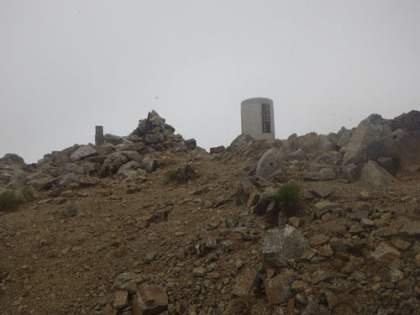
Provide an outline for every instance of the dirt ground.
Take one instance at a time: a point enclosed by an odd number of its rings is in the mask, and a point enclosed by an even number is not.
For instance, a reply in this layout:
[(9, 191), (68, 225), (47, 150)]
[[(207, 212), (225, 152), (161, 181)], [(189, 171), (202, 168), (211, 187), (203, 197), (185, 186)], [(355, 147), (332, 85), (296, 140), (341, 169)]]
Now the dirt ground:
[[(111, 307), (115, 292), (113, 285), (115, 277), (124, 272), (134, 272), (143, 283), (155, 283), (165, 287), (169, 297), (169, 314), (211, 314), (234, 313), (233, 301), (239, 303), (235, 313), (271, 314), (303, 314), (310, 301), (290, 307), (285, 304), (278, 306), (268, 305), (264, 291), (257, 286), (249, 300), (244, 302), (233, 293), (238, 287), (238, 280), (248, 271), (260, 272), (263, 261), (261, 250), (264, 233), (270, 227), (264, 218), (251, 213), (246, 205), (236, 206), (236, 195), (239, 182), (255, 170), (257, 158), (231, 157), (210, 154), (198, 150), (187, 153), (161, 153), (162, 166), (144, 180), (124, 181), (113, 178), (98, 179), (98, 184), (68, 191), (56, 198), (45, 192), (34, 201), (24, 204), (18, 211), (0, 214), (0, 314), (117, 314)], [(290, 272), (310, 284), (311, 294), (317, 297), (328, 312), (336, 314), (378, 313), (384, 303), (391, 314), (398, 314), (398, 307), (402, 301), (419, 298), (418, 286), (420, 273), (413, 260), (420, 246), (418, 238), (397, 232), (381, 239), (399, 238), (401, 242), (408, 242), (407, 249), (402, 251), (401, 266), (396, 266), (404, 275), (404, 279), (393, 282), (380, 274), (388, 270), (365, 257), (382, 239), (369, 240), (373, 233), (341, 233), (338, 227), (349, 216), (345, 209), (339, 214), (316, 220), (310, 210), (320, 198), (305, 194), (306, 209), (300, 219), (299, 228), (308, 239), (320, 233), (342, 239), (347, 249), (342, 254), (335, 251), (333, 256), (307, 262), (297, 263)], [(374, 209), (382, 209), (393, 217), (383, 226), (392, 227), (392, 222), (419, 221), (420, 174), (408, 173), (399, 176), (399, 181), (384, 190), (373, 189), (359, 183), (351, 184), (338, 180), (320, 183), (300, 181), (306, 194), (314, 188), (330, 189), (334, 192), (327, 200), (345, 205), (355, 202), (369, 202)], [(190, 160), (196, 168), (197, 177), (183, 184), (167, 181), (167, 171), (182, 164)], [(365, 274), (353, 281), (342, 270), (353, 258), (361, 256), (361, 269)], [(321, 269), (336, 274), (329, 283), (313, 284), (306, 277)], [(348, 301), (331, 309), (331, 302), (322, 300), (328, 290)], [(196, 253), (198, 245), (210, 237), (216, 241), (214, 249), (200, 255)], [(410, 210), (399, 214), (395, 207), (402, 204), (410, 206)], [(77, 213), (76, 217), (65, 215), (72, 209)], [(369, 193), (365, 200), (361, 200), (361, 191)], [(379, 283), (382, 290), (376, 291), (374, 285)], [(199, 267), (205, 267), (201, 274)], [(385, 210), (394, 208), (395, 212)]]

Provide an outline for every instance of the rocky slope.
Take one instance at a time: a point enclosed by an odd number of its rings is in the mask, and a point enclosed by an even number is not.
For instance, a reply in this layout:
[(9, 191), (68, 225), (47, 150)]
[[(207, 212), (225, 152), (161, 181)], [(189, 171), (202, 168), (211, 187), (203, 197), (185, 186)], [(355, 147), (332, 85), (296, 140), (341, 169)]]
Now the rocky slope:
[[(402, 115), (392, 120), (385, 120), (377, 115), (370, 116), (356, 128), (324, 136), (313, 133), (300, 137), (294, 136), (271, 144), (240, 136), (227, 148), (212, 148), (212, 155), (195, 146), (195, 140), (184, 140), (154, 111), (127, 137), (105, 137), (105, 145), (77, 145), (59, 152), (51, 152), (35, 165), (27, 165), (17, 155), (7, 155), (0, 160), (0, 188), (17, 191), (31, 188), (37, 200), (23, 204), (16, 212), (0, 212), (0, 302), (2, 314), (379, 314), (416, 314), (420, 308), (420, 167), (420, 119), (418, 111)], [(299, 183), (302, 188), (302, 202), (298, 208), (291, 209), (271, 200), (278, 186), (289, 182)]]

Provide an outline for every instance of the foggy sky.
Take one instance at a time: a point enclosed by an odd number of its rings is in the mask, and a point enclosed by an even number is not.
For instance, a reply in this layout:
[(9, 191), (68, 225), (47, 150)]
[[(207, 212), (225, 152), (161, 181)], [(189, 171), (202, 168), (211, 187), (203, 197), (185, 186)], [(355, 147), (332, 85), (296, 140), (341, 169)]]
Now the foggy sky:
[(276, 138), (284, 139), (294, 132), (300, 135), (313, 131), (320, 133), (336, 132), (343, 126), (351, 129), (371, 113), (377, 113), (388, 119), (414, 109), (420, 110), (420, 0), (321, 0), (317, 1), (241, 0), (158, 0), (154, 1), (62, 0), (0, 0), (0, 157), (9, 152), (18, 153), (27, 163), (34, 162), (53, 150), (61, 150), (74, 144), (94, 143), (94, 125), (104, 125), (104, 132), (125, 136), (137, 127), (138, 120), (146, 117), (153, 108), (186, 139), (195, 138), (199, 146), (207, 149), (212, 146), (227, 145), (240, 133), (240, 102), (251, 97), (267, 97), (274, 100)]

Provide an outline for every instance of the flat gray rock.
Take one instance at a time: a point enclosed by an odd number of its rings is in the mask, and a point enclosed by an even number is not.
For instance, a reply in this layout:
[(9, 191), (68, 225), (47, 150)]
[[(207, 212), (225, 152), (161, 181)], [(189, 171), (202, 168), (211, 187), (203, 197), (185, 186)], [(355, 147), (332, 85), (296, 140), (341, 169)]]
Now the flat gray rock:
[(96, 155), (97, 153), (95, 149), (89, 145), (84, 145), (80, 147), (77, 150), (72, 153), (70, 157), (72, 161), (76, 161), (92, 156)]

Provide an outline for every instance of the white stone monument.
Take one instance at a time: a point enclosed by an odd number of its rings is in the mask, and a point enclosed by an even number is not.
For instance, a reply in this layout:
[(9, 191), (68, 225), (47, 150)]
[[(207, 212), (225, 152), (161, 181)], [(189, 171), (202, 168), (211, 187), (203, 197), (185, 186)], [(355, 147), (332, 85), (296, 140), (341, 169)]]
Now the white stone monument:
[(241, 120), (242, 134), (250, 135), (252, 137), (257, 140), (265, 140), (274, 141), (275, 139), (274, 118), (273, 101), (267, 98), (253, 98), (245, 100), (241, 103)]

